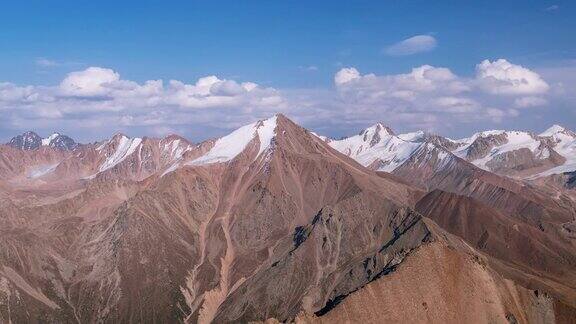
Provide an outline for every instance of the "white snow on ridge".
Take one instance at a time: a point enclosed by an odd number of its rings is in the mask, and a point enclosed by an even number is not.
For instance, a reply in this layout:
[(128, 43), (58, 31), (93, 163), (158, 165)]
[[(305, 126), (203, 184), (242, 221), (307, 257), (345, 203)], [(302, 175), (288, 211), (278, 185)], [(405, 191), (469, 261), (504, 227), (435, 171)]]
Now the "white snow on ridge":
[(326, 136), (320, 135), (318, 133), (311, 131), (310, 132), (311, 134), (316, 137), (325, 142), (329, 142), (333, 140), (331, 139), (330, 138)]
[(402, 139), (392, 134), (384, 127), (380, 124), (376, 124), (357, 135), (340, 140), (336, 140), (329, 142), (330, 146), (344, 154), (349, 156), (364, 166), (368, 166), (379, 160), (385, 163), (377, 170), (382, 171), (391, 172), (402, 164), (420, 147), (421, 143), (410, 142)]
[(555, 124), (543, 132), (538, 135), (541, 136), (552, 136), (562, 132), (565, 132), (566, 130), (565, 128), (559, 125)]
[(100, 172), (107, 170), (113, 167), (131, 155), (142, 142), (142, 138), (135, 138), (131, 139), (123, 135), (119, 138), (119, 142), (115, 152), (105, 160), (105, 162), (100, 166), (99, 171)]
[(263, 121), (261, 126), (257, 127), (257, 131), (259, 139), (260, 145), (259, 151), (257, 157), (262, 153), (269, 148), (275, 135), (276, 128), (277, 124), (277, 117), (273, 115), (273, 117)]
[(244, 150), (249, 143), (258, 135), (260, 144), (258, 156), (270, 147), (273, 137), (274, 137), (277, 124), (277, 117), (275, 116), (268, 119), (250, 124), (242, 127), (223, 137), (217, 140), (212, 148), (204, 155), (188, 163), (190, 165), (198, 165), (214, 163), (220, 163), (229, 161), (233, 159)]
[(182, 142), (180, 139), (175, 139), (177, 140), (174, 140), (169, 143), (165, 143), (162, 152), (173, 161), (181, 159), (183, 155), (185, 152), (190, 150), (190, 146), (188, 145), (182, 145), (181, 146)]
[(53, 134), (46, 138), (43, 138), (42, 141), (42, 146), (48, 146), (52, 140), (59, 136), (61, 134), (57, 133), (53, 133)]
[(421, 140), (424, 136), (426, 134), (422, 131), (415, 131), (417, 132), (412, 132), (403, 134), (399, 134), (398, 137), (403, 140), (412, 142)]
[(565, 163), (535, 175), (530, 178), (536, 178), (549, 175), (562, 173), (576, 171), (576, 137), (571, 132), (560, 126), (555, 125), (540, 135), (543, 136), (547, 136), (552, 138), (556, 144), (553, 148), (555, 151), (566, 159)]
[(465, 144), (464, 148), (466, 148), (474, 142), (477, 138), (482, 137), (487, 137), (493, 135), (500, 135), (507, 132), (504, 130), (487, 130), (489, 131), (484, 131), (473, 134), (471, 137), (454, 140), (455, 143), (458, 143)]
[(549, 128), (537, 136), (534, 136), (527, 132), (521, 131), (505, 131), (497, 130), (478, 133), (469, 138), (456, 141), (468, 144), (452, 152), (457, 156), (465, 158), (467, 151), (472, 143), (479, 137), (484, 137), (488, 135), (493, 135), (506, 134), (507, 138), (507, 143), (495, 147), (484, 157), (470, 162), (481, 168), (488, 170), (487, 163), (502, 154), (526, 148), (530, 150), (538, 159), (545, 159), (549, 157), (550, 153), (549, 149), (545, 147), (541, 147), (542, 141), (541, 137), (551, 137), (554, 143), (552, 149), (565, 158), (566, 162), (562, 165), (550, 169), (530, 177), (531, 179), (549, 175), (572, 171), (576, 171), (576, 136), (570, 131), (559, 125), (554, 125)]
[(492, 148), (485, 157), (470, 161), (475, 165), (483, 169), (489, 170), (486, 164), (496, 157), (502, 154), (526, 148), (528, 149), (538, 157), (544, 159), (549, 156), (549, 151), (546, 149), (539, 149), (540, 141), (529, 133), (521, 131), (488, 131), (480, 133), (474, 135), (471, 139), (474, 138), (471, 142), (468, 142), (466, 146), (460, 148), (453, 152), (456, 155), (462, 158), (466, 157), (468, 150), (474, 141), (476, 139), (481, 136), (506, 134), (507, 142), (501, 145)]
[(184, 153), (192, 149), (191, 148), (190, 145), (181, 145), (182, 141), (180, 139), (176, 139), (169, 144), (168, 143), (164, 144), (163, 150), (164, 154), (168, 155), (170, 166), (165, 169), (161, 175), (162, 178), (165, 175), (174, 171), (180, 167)]
[[(549, 129), (538, 135), (523, 131), (490, 130), (476, 133), (470, 137), (456, 140), (446, 139), (460, 145), (452, 153), (457, 156), (465, 159), (471, 146), (477, 139), (497, 135), (506, 134), (506, 143), (494, 147), (483, 157), (470, 162), (481, 168), (489, 170), (488, 163), (503, 154), (527, 148), (538, 159), (545, 159), (550, 157), (551, 151), (545, 144), (549, 142), (543, 141), (543, 137), (550, 137), (552, 141), (552, 149), (567, 160), (563, 165), (550, 169), (534, 176), (538, 177), (553, 174), (576, 171), (576, 133), (554, 124)], [(369, 166), (376, 161), (381, 161), (379, 170), (389, 172), (394, 170), (416, 154), (427, 154), (432, 151), (431, 147), (418, 146), (423, 143), (425, 132), (419, 131), (396, 135), (390, 134), (374, 125), (357, 135), (341, 140), (333, 140), (328, 142), (330, 146), (354, 159), (365, 166)], [(448, 153), (440, 150), (438, 156), (440, 163), (437, 167), (442, 167), (442, 165), (452, 160)], [(429, 157), (423, 156), (421, 161), (426, 161)], [(377, 128), (380, 133), (374, 138)]]

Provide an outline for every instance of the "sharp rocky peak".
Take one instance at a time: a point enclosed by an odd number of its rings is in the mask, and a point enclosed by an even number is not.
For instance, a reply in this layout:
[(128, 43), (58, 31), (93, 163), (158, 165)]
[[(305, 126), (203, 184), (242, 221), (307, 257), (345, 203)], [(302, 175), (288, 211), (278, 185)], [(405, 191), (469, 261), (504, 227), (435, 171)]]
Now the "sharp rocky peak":
[(360, 132), (358, 136), (361, 136), (363, 142), (368, 142), (371, 147), (379, 143), (383, 138), (394, 137), (396, 136), (392, 129), (380, 122), (367, 128)]
[(18, 149), (25, 150), (36, 150), (43, 146), (46, 146), (62, 150), (71, 150), (75, 149), (78, 145), (73, 139), (65, 135), (56, 132), (45, 138), (40, 137), (38, 134), (32, 131), (26, 131), (20, 135), (13, 137), (8, 144), (10, 146)]
[(390, 135), (394, 136), (396, 135), (392, 129), (386, 125), (380, 122), (377, 123), (363, 130), (358, 134), (360, 135), (373, 134), (386, 135)]
[(23, 150), (35, 150), (39, 148), (42, 144), (42, 139), (39, 135), (31, 131), (27, 131), (22, 134), (14, 137), (9, 141), (8, 145), (15, 148)]

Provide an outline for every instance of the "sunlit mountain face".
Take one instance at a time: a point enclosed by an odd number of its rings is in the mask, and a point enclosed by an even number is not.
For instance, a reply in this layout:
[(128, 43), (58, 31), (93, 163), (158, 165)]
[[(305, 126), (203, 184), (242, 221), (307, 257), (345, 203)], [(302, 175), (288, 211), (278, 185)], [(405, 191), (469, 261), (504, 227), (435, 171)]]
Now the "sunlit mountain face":
[(576, 322), (576, 1), (560, 0), (534, 1), (229, 1), (71, 1), (5, 0), (0, 8), (0, 324), (41, 323), (472, 323), (543, 324)]
[[(40, 321), (65, 322), (73, 318), (81, 322), (128, 322), (135, 316), (162, 322), (245, 322), (270, 320), (315, 322), (354, 321), (378, 315), (393, 321), (417, 320), (430, 312), (421, 305), (442, 305), (430, 316), (441, 321), (515, 318), (519, 321), (570, 319), (574, 313), (576, 251), (573, 245), (576, 209), (572, 167), (574, 132), (556, 125), (539, 134), (517, 131), (484, 131), (458, 141), (423, 131), (399, 134), (380, 122), (353, 136), (337, 140), (309, 131), (280, 114), (241, 127), (220, 138), (194, 143), (176, 135), (159, 138), (132, 138), (120, 133), (97, 143), (83, 144), (58, 133), (44, 138), (29, 131), (0, 146), (3, 161), (0, 166), (1, 220), (2, 303), (11, 308), (0, 308), (0, 314), (14, 322)], [(403, 303), (408, 299), (419, 301), (418, 305), (384, 312), (383, 305)], [(464, 298), (471, 312), (458, 312)], [(497, 298), (487, 305), (484, 298)]]

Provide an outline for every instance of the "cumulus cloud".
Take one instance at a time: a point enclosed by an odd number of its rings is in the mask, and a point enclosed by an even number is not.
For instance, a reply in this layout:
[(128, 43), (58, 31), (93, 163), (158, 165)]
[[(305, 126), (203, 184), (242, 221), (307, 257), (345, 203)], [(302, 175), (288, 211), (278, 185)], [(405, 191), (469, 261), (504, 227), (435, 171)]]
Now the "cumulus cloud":
[(10, 83), (0, 83), (0, 109), (7, 117), (3, 120), (3, 124), (13, 128), (26, 127), (32, 129), (40, 124), (42, 128), (62, 129), (67, 125), (73, 128), (94, 128), (109, 127), (113, 132), (126, 127), (136, 128), (149, 127), (153, 129), (174, 129), (175, 125), (194, 124), (200, 115), (204, 118), (205, 126), (210, 124), (216, 127), (229, 115), (239, 116), (238, 121), (249, 121), (251, 116), (267, 115), (272, 111), (281, 111), (286, 106), (286, 100), (277, 89), (261, 86), (253, 82), (240, 82), (209, 76), (200, 78), (193, 83), (187, 83), (175, 80), (149, 80), (141, 83), (122, 79), (119, 73), (111, 69), (98, 67), (90, 67), (84, 70), (71, 72), (57, 86), (20, 86)]
[(433, 50), (437, 45), (437, 41), (433, 36), (427, 35), (417, 35), (387, 47), (384, 51), (385, 54), (393, 56), (400, 56), (411, 55), (419, 53), (426, 52)]
[(520, 108), (524, 108), (542, 106), (549, 104), (547, 100), (541, 97), (534, 97), (528, 96), (530, 97), (526, 97), (516, 98), (514, 101), (514, 106)]
[[(171, 132), (182, 134), (196, 140), (221, 135), (234, 128), (278, 112), (283, 112), (305, 126), (329, 135), (349, 134), (376, 121), (384, 120), (395, 128), (408, 124), (410, 129), (436, 130), (445, 133), (446, 129), (469, 129), (520, 118), (531, 111), (548, 111), (544, 109), (529, 109), (538, 106), (547, 107), (557, 103), (554, 99), (564, 92), (564, 101), (574, 102), (570, 86), (574, 86), (573, 74), (562, 69), (563, 82), (551, 82), (559, 71), (539, 71), (551, 81), (550, 85), (536, 71), (502, 60), (483, 61), (476, 68), (476, 75), (466, 78), (456, 74), (448, 68), (425, 65), (419, 66), (400, 74), (386, 74), (362, 73), (354, 67), (342, 68), (333, 75), (334, 86), (326, 89), (285, 89), (281, 91), (252, 82), (223, 79), (211, 74), (190, 82), (175, 80), (150, 80), (139, 82), (123, 79), (118, 72), (107, 68), (93, 67), (70, 73), (54, 86), (22, 86), (7, 82), (0, 84), (0, 111), (4, 117), (0, 121), (0, 131), (6, 138), (21, 130), (66, 131), (74, 136), (81, 134), (89, 139), (100, 138), (119, 131), (141, 135), (156, 135)], [(566, 90), (558, 92), (559, 84)]]
[(373, 74), (362, 75), (354, 68), (344, 68), (337, 72), (335, 76), (335, 83), (339, 91), (345, 94), (349, 98), (355, 98), (360, 101), (374, 101), (390, 99), (397, 99), (405, 101), (410, 101), (415, 100), (420, 96), (432, 93), (439, 96), (446, 95), (454, 95), (468, 90), (468, 86), (463, 82), (447, 68), (439, 68), (427, 65), (412, 69), (410, 73), (404, 74), (377, 76)]
[(120, 81), (120, 75), (111, 69), (96, 67), (90, 67), (85, 70), (69, 73), (65, 79), (60, 84), (60, 90), (64, 95), (75, 96), (100, 96), (109, 94), (113, 90), (114, 82)]
[(8, 103), (11, 102), (23, 102), (34, 101), (38, 96), (34, 89), (32, 86), (20, 87), (8, 82), (3, 82), (5, 83), (0, 83), (0, 102)]
[(343, 68), (340, 70), (335, 74), (334, 81), (336, 85), (339, 85), (352, 81), (352, 80), (360, 78), (360, 74), (357, 69), (353, 68)]
[[(505, 119), (519, 117), (519, 113), (515, 108), (524, 108), (547, 105), (545, 96), (550, 87), (539, 74), (527, 68), (513, 64), (503, 59), (492, 62), (487, 60), (480, 63), (476, 68), (476, 76), (472, 78), (458, 76), (447, 68), (425, 65), (414, 68), (408, 73), (387, 75), (363, 74), (353, 67), (343, 68), (335, 74), (334, 83), (342, 101), (346, 104), (354, 107), (355, 114), (374, 114), (385, 116), (392, 121), (402, 118), (408, 114), (418, 123), (427, 122), (423, 127), (432, 128), (444, 127), (450, 124), (475, 123), (481, 121), (501, 122)], [(431, 114), (436, 118), (430, 118)]]
[(476, 66), (477, 79), (481, 88), (487, 92), (495, 94), (530, 95), (546, 93), (549, 89), (549, 85), (543, 80), (539, 74), (521, 66), (513, 64), (504, 59), (499, 59), (492, 62), (486, 59)]
[(546, 11), (555, 11), (559, 9), (560, 7), (557, 5), (552, 5), (548, 6), (545, 10)]

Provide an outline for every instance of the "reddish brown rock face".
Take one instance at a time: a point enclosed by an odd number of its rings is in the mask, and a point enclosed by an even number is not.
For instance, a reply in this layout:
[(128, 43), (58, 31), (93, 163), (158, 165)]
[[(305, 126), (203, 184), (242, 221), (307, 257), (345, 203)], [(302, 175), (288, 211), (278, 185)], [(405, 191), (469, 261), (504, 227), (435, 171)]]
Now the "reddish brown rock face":
[[(367, 168), (282, 115), (248, 125), (223, 138), (195, 145), (179, 137), (132, 139), (120, 134), (107, 141), (63, 150), (49, 145), (30, 150), (9, 146), (0, 146), (0, 322), (187, 322), (214, 323), (275, 320), (334, 321), (483, 321), (551, 322), (570, 317), (576, 304), (575, 247), (571, 230), (575, 215), (573, 200), (567, 195), (551, 196), (548, 191), (485, 171), (451, 153), (444, 140), (432, 135), (413, 147), (410, 155), (390, 174)], [(394, 133), (382, 125), (362, 134), (365, 149), (377, 148)], [(458, 313), (464, 304), (472, 306), (469, 312)]]

